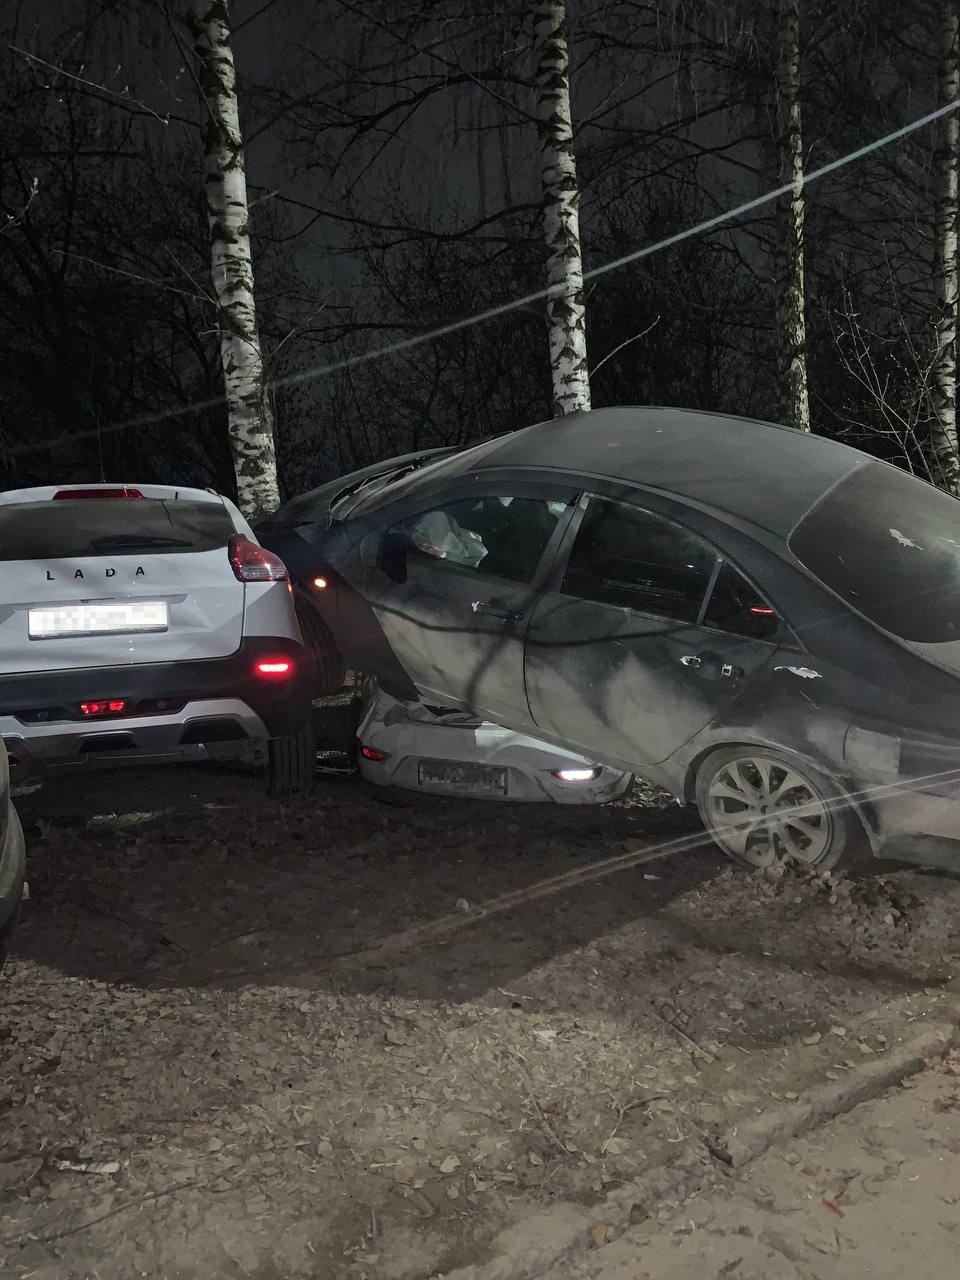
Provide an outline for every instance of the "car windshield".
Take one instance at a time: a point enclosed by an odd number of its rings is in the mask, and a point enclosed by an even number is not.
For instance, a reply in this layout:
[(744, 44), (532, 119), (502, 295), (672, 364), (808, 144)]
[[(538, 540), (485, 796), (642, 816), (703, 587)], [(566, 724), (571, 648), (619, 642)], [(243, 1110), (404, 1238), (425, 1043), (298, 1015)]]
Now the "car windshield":
[(144, 551), (196, 552), (225, 547), (236, 530), (227, 509), (218, 502), (142, 499), (78, 499), (0, 505), (0, 560), (8, 561), (133, 554)]
[(789, 540), (789, 549), (811, 573), (872, 622), (905, 641), (936, 646), (960, 640), (960, 501), (893, 467), (874, 463), (856, 469), (834, 488), (798, 523)]

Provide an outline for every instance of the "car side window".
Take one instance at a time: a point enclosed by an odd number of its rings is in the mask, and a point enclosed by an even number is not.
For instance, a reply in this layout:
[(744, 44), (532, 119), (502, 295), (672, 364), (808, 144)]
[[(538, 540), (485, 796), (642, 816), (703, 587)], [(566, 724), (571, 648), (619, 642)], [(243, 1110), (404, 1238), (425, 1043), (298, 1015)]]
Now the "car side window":
[(698, 536), (662, 516), (632, 506), (599, 499), (592, 499), (574, 544), (561, 588), (564, 594), (687, 622), (697, 622), (718, 557)]
[(703, 619), (704, 624), (736, 635), (756, 639), (771, 639), (779, 632), (781, 624), (775, 611), (731, 564), (724, 562), (717, 575)]
[(523, 585), (531, 583), (560, 518), (567, 509), (567, 502), (507, 495), (490, 496), (484, 495), (447, 502), (390, 527), (384, 539), (383, 567), (389, 575), (399, 581), (402, 570), (415, 564), (452, 567)]

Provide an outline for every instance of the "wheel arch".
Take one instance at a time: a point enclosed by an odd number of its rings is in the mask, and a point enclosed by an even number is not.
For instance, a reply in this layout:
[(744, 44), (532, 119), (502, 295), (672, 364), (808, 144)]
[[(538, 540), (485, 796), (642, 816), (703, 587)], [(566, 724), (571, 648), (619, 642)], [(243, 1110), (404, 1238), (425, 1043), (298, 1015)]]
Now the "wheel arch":
[(758, 750), (771, 749), (793, 758), (819, 772), (827, 775), (850, 797), (850, 806), (856, 817), (860, 829), (872, 852), (876, 852), (879, 846), (879, 829), (875, 807), (861, 792), (848, 786), (847, 780), (838, 775), (829, 762), (809, 753), (785, 746), (776, 741), (744, 736), (723, 740), (716, 740), (703, 747), (687, 764), (683, 782), (682, 798), (687, 805), (695, 802), (697, 777), (710, 756), (732, 749)]

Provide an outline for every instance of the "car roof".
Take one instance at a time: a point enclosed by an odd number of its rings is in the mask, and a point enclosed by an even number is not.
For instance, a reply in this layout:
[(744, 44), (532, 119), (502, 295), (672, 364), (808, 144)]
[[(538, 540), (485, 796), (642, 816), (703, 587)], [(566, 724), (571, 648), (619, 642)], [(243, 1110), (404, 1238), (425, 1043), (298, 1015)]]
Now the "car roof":
[(584, 474), (656, 489), (720, 513), (730, 514), (784, 539), (804, 513), (831, 487), (855, 468), (876, 461), (867, 455), (834, 441), (766, 422), (704, 411), (646, 406), (601, 408), (537, 424), (479, 446), (441, 464), (445, 477), (497, 469), (531, 468)]

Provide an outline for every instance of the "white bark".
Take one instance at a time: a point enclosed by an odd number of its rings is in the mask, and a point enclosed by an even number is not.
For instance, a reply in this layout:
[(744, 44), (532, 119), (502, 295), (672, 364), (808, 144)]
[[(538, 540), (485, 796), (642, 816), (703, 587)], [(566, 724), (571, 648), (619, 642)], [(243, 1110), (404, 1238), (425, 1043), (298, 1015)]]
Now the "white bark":
[(543, 200), (543, 230), (548, 250), (547, 286), (552, 291), (546, 305), (553, 394), (553, 413), (559, 416), (591, 408), (587, 358), (586, 327), (579, 217), (579, 197), (573, 139), (568, 71), (569, 61), (564, 0), (532, 0), (536, 61), (536, 117), (541, 149), (541, 173)]
[[(935, 352), (931, 375), (931, 395), (933, 411), (930, 445), (934, 478), (948, 491), (960, 495), (960, 460), (958, 456), (956, 362), (958, 318), (958, 169), (960, 146), (960, 119), (954, 110), (938, 122), (938, 142), (934, 157), (936, 192), (934, 236), (934, 268), (938, 299)], [(939, 29), (937, 33), (939, 105), (946, 105), (960, 97), (960, 56), (956, 0), (938, 0)]]
[(777, 202), (774, 261), (777, 292), (777, 367), (781, 417), (786, 424), (803, 431), (811, 430), (807, 379), (804, 240), (805, 198), (803, 182), (803, 143), (801, 121), (800, 67), (800, 0), (781, 0), (778, 14), (776, 82), (777, 146), (781, 177), (778, 185), (791, 184), (791, 190)]
[(249, 519), (278, 507), (279, 499), (272, 414), (265, 386), (264, 366), (257, 327), (243, 146), (240, 130), (228, 0), (190, 0), (186, 18), (192, 40), (205, 117), (205, 195), (211, 244), (211, 273), (217, 303), (229, 436), (236, 476), (239, 507)]

